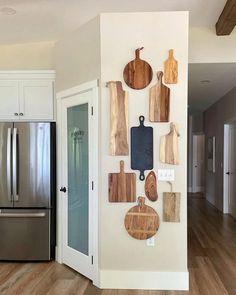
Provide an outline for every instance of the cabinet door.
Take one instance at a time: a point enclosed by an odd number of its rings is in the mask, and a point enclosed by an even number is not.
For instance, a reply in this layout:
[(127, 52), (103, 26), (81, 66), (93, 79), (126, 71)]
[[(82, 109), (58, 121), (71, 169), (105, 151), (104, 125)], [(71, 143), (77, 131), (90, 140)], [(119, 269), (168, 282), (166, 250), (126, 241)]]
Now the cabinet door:
[(16, 120), (18, 119), (19, 111), (19, 96), (18, 85), (18, 81), (2, 80), (0, 82), (0, 119), (3, 120)]
[(27, 81), (20, 81), (20, 110), (19, 114), (21, 120), (53, 120), (53, 111), (54, 107), (53, 92), (53, 81), (49, 80), (44, 81), (34, 80)]

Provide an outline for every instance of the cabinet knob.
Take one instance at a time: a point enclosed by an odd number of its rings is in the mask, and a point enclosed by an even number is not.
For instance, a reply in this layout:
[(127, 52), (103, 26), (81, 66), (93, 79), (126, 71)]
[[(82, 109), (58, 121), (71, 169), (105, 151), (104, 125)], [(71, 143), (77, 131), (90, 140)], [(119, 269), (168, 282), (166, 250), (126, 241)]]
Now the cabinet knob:
[(23, 116), (23, 113), (18, 114), (21, 116)]
[(20, 115), (18, 113), (14, 113), (15, 117), (16, 116)]

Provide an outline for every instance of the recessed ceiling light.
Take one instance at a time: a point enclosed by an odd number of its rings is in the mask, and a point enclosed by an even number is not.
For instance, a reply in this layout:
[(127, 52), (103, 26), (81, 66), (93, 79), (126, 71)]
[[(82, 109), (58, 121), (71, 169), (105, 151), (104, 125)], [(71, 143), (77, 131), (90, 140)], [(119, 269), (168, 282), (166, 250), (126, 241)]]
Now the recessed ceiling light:
[(6, 15), (12, 15), (16, 14), (16, 10), (10, 7), (4, 7), (0, 9), (1, 14)]
[(201, 80), (200, 82), (203, 84), (208, 84), (212, 82), (209, 80)]

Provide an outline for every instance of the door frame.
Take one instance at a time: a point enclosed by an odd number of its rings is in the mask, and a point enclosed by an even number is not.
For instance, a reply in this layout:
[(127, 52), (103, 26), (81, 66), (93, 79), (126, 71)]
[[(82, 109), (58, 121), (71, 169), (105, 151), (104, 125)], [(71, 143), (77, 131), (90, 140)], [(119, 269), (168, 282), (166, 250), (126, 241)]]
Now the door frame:
[[(205, 166), (205, 134), (203, 133), (193, 133), (192, 136), (192, 191), (193, 193), (200, 192), (204, 192), (205, 188), (205, 183), (203, 187), (202, 185), (201, 187), (196, 185), (196, 176), (194, 170), (195, 172), (195, 167), (194, 158), (196, 146), (194, 140), (195, 137), (198, 136), (203, 136), (204, 138), (204, 168)], [(204, 170), (203, 173), (205, 172)]]
[(235, 124), (236, 124), (236, 117), (231, 118), (231, 119), (224, 122), (224, 138), (223, 157), (223, 162), (224, 160), (223, 167), (223, 212), (224, 214), (228, 214), (229, 212), (229, 178), (226, 173), (229, 169), (229, 165), (230, 143), (230, 125)]
[(91, 125), (91, 129), (94, 131), (93, 136), (93, 143), (90, 149), (90, 153), (91, 157), (90, 160), (93, 164), (94, 169), (92, 169), (93, 188), (90, 192), (92, 213), (90, 217), (89, 223), (92, 229), (92, 235), (90, 236), (92, 248), (93, 263), (92, 280), (94, 285), (99, 286), (98, 259), (98, 186), (98, 128), (99, 124), (98, 109), (98, 105), (99, 87), (98, 80), (94, 80), (57, 93), (56, 97), (57, 99), (57, 191), (57, 236), (56, 257), (56, 261), (62, 264), (63, 262), (63, 226), (64, 222), (63, 205), (63, 194), (60, 190), (60, 186), (63, 185), (63, 167), (65, 163), (62, 162), (62, 144), (64, 136), (62, 130), (62, 102), (63, 100), (85, 92), (92, 91), (92, 104), (90, 112), (92, 112)]

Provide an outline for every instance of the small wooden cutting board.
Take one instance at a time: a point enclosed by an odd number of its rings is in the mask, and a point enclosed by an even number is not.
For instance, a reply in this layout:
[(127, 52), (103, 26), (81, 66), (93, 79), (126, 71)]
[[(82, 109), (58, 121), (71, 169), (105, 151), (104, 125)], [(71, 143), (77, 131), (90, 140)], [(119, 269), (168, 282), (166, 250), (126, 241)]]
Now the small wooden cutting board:
[(149, 120), (152, 122), (168, 122), (169, 120), (169, 115), (170, 93), (170, 89), (162, 83), (163, 71), (162, 73), (161, 71), (157, 73), (157, 77), (158, 81), (157, 84), (150, 88), (149, 93)]
[(120, 161), (120, 172), (118, 173), (109, 173), (109, 202), (135, 202), (136, 200), (136, 174), (134, 173), (125, 173), (124, 170), (124, 161)]
[(178, 81), (178, 63), (174, 58), (174, 51), (175, 50), (171, 49), (169, 51), (169, 56), (167, 60), (165, 61), (164, 66), (164, 80), (166, 84), (176, 84)]
[(126, 214), (124, 224), (125, 222), (125, 227), (130, 236), (131, 236), (136, 239), (143, 240), (149, 239), (151, 237), (155, 235), (159, 227), (159, 217), (157, 213), (152, 207), (145, 205), (145, 198), (143, 197), (139, 197), (138, 200), (138, 205), (131, 208)]
[(142, 47), (135, 50), (135, 59), (128, 63), (125, 67), (123, 73), (124, 80), (126, 84), (130, 87), (134, 89), (142, 89), (149, 85), (152, 79), (153, 73), (151, 66), (145, 61), (141, 59), (140, 58), (140, 51), (144, 48)]
[(179, 163), (179, 155), (178, 140), (179, 134), (177, 124), (176, 124), (172, 122), (170, 125), (170, 132), (166, 135), (161, 137), (160, 146), (160, 161), (164, 163), (175, 165), (178, 165)]
[(157, 183), (156, 176), (154, 171), (151, 171), (148, 175), (145, 181), (145, 193), (147, 197), (149, 200), (154, 202), (155, 201), (158, 199), (157, 188)]
[(180, 198), (181, 194), (176, 192), (164, 192), (163, 195), (163, 221), (168, 222), (180, 222)]

